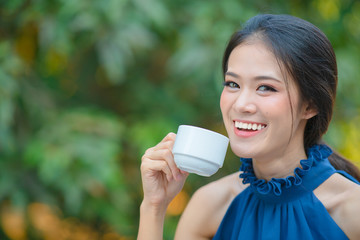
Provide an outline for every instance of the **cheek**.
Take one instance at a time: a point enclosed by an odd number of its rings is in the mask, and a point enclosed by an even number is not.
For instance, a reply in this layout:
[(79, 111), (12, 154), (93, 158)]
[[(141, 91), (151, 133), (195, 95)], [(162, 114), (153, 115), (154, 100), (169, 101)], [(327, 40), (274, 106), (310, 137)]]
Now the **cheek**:
[(224, 90), (223, 89), (220, 99), (220, 108), (223, 115), (227, 113), (231, 107), (231, 102), (232, 102), (230, 94), (228, 93)]
[(262, 106), (264, 110), (264, 115), (270, 118), (274, 118), (279, 119), (286, 121), (290, 118), (291, 120), (291, 110), (290, 103), (287, 97), (282, 97), (278, 98), (270, 98), (265, 101), (263, 106)]

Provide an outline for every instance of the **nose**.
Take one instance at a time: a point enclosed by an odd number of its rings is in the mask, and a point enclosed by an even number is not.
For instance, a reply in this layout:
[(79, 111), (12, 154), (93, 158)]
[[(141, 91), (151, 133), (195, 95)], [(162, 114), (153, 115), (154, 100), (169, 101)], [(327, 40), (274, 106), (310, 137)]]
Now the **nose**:
[(239, 92), (237, 97), (233, 105), (233, 108), (238, 112), (250, 114), (255, 113), (257, 109), (255, 102), (255, 98), (251, 92), (246, 90), (244, 90)]

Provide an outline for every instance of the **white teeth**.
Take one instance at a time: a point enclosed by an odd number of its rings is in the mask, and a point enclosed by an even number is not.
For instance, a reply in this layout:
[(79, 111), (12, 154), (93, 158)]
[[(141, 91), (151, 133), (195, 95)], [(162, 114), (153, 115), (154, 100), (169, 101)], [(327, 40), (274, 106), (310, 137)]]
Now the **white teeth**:
[(235, 121), (235, 127), (241, 129), (254, 130), (252, 131), (260, 130), (266, 127), (265, 126), (265, 125), (253, 123), (246, 123)]
[(240, 128), (242, 128), (243, 124), (242, 122), (235, 122), (235, 127)]

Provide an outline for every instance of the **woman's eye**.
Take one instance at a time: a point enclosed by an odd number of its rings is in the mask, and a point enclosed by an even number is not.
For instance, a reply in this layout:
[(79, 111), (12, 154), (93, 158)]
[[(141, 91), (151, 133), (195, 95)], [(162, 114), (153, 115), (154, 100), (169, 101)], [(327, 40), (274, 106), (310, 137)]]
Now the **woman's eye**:
[(226, 81), (222, 84), (226, 87), (233, 88), (239, 88), (239, 85), (237, 83), (230, 81)]
[(275, 92), (277, 91), (273, 88), (269, 86), (265, 85), (260, 85), (262, 86), (258, 87), (258, 91), (262, 91), (265, 92), (268, 91)]

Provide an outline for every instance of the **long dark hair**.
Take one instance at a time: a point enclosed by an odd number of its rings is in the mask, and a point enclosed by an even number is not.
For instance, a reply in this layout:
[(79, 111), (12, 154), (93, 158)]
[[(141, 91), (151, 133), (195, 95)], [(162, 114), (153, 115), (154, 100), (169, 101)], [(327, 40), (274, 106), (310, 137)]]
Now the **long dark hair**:
[[(299, 89), (301, 99), (307, 100), (317, 111), (317, 115), (309, 119), (306, 125), (304, 135), (304, 147), (306, 149), (313, 145), (321, 142), (321, 138), (327, 130), (332, 117), (333, 108), (335, 100), (337, 83), (338, 77), (336, 59), (333, 48), (329, 40), (321, 30), (312, 24), (302, 19), (293, 16), (285, 15), (280, 15), (262, 14), (254, 17), (248, 20), (242, 30), (235, 32), (231, 38), (224, 53), (223, 62), (223, 73), (225, 74), (227, 70), (229, 57), (234, 48), (241, 44), (254, 38), (258, 38), (264, 42), (273, 53), (278, 61), (293, 78)], [(356, 166), (346, 159), (334, 152), (329, 158), (330, 163), (337, 169), (345, 171), (360, 181), (360, 171)]]

